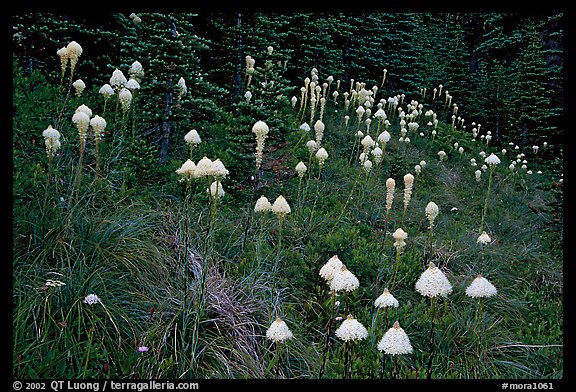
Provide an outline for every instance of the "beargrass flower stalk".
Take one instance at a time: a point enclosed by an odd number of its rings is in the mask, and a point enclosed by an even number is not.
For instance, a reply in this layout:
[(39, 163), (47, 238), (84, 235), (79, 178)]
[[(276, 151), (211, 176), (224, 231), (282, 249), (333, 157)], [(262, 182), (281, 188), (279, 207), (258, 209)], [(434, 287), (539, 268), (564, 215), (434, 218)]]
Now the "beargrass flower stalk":
[(292, 96), (291, 101), (292, 108), (294, 109), (297, 102), (297, 98), (296, 96)]
[(386, 181), (386, 187), (387, 191), (386, 196), (386, 216), (387, 218), (392, 207), (394, 197), (395, 185), (395, 180), (392, 178), (388, 178)]
[(277, 216), (279, 223), (279, 232), (278, 249), (281, 249), (283, 223), (287, 215), (291, 212), (291, 208), (285, 198), (281, 195), (276, 198), (273, 204), (271, 210)]
[(352, 378), (352, 364), (350, 358), (352, 347), (352, 343), (356, 341), (366, 339), (368, 335), (367, 329), (351, 315), (348, 315), (347, 319), (343, 321), (341, 325), (336, 329), (335, 333), (337, 337), (344, 341), (345, 346), (344, 350), (345, 350), (344, 354), (345, 358), (344, 363), (344, 369), (343, 378), (350, 379)]
[(323, 138), (325, 128), (325, 124), (319, 118), (314, 125), (315, 134), (316, 138), (316, 147), (319, 148), (321, 147), (321, 143)]
[(405, 216), (410, 201), (411, 199), (412, 191), (414, 180), (414, 176), (410, 173), (409, 173), (404, 176), (404, 186), (405, 184), (404, 193), (404, 207), (403, 212)]
[(105, 115), (107, 102), (110, 97), (115, 94), (115, 93), (112, 87), (107, 83), (100, 88), (99, 93), (103, 95), (104, 99), (104, 102), (103, 115)]
[(201, 139), (198, 133), (195, 129), (191, 129), (184, 137), (185, 142), (189, 145), (190, 151), (190, 159), (193, 159), (193, 149), (201, 143)]
[[(488, 298), (497, 295), (497, 288), (487, 279), (481, 275), (478, 275), (469, 286), (465, 290), (466, 295), (474, 299), (478, 299), (475, 317), (474, 332), (477, 336), (478, 341), (477, 350), (477, 358), (481, 361), (484, 356), (481, 351), (482, 343), (481, 345), (482, 336), (485, 331), (483, 329), (484, 324), (483, 315), (483, 306), (484, 298)], [(481, 330), (477, 331), (477, 326)]]
[(384, 69), (383, 72), (383, 77), (380, 87), (381, 89), (383, 86), (386, 78), (387, 70), (387, 69)]
[(257, 174), (256, 179), (258, 179), (262, 160), (264, 144), (265, 139), (266, 139), (269, 132), (269, 128), (265, 122), (261, 121), (257, 121), (252, 127), (252, 131), (256, 136), (256, 140), (257, 144), (256, 149), (256, 170)]
[(244, 93), (244, 98), (246, 99), (246, 103), (249, 104), (252, 97), (252, 93), (250, 91), (246, 91), (245, 95)]
[(71, 85), (74, 87), (77, 98), (78, 96), (79, 98), (86, 87), (86, 86), (82, 79), (78, 79)]
[[(334, 318), (335, 303), (336, 291), (331, 289), (330, 291), (331, 303), (330, 317), (329, 317), (326, 329), (324, 349), (323, 356), (318, 378), (321, 379), (324, 372), (327, 355), (329, 348), (330, 337), (332, 325)], [(319, 274), (327, 283), (330, 288), (334, 276), (344, 265), (337, 255), (333, 255), (320, 269)]]
[(399, 308), (399, 303), (397, 299), (393, 296), (387, 288), (385, 288), (380, 296), (374, 301), (374, 305), (376, 309), (376, 312), (374, 316), (372, 325), (374, 330), (376, 320), (380, 309), (384, 309), (385, 313), (385, 320), (384, 329), (388, 329), (388, 312), (391, 307), (395, 308)]
[(74, 74), (74, 71), (80, 56), (82, 55), (83, 50), (81, 46), (75, 41), (71, 41), (67, 46), (67, 54), (69, 58), (70, 64), (71, 73), (70, 78), (71, 82)]
[(272, 205), (269, 201), (265, 196), (262, 196), (256, 201), (254, 209), (254, 213), (260, 214), (260, 229), (258, 241), (258, 245), (256, 253), (256, 261), (259, 262), (259, 256), (262, 244), (263, 235), (264, 227), (264, 221), (266, 213), (271, 212), (272, 210)]
[(326, 98), (322, 97), (321, 99), (320, 97), (320, 112), (319, 119), (322, 120), (323, 120), (324, 110), (325, 110)]
[[(397, 369), (397, 361), (396, 359), (398, 355), (403, 355), (413, 353), (413, 348), (409, 338), (405, 331), (400, 326), (397, 320), (393, 325), (382, 337), (377, 346), (378, 350), (385, 354), (392, 355), (394, 366), (392, 373), (392, 378), (396, 379), (398, 374)], [(383, 377), (384, 372), (383, 361), (382, 364), (381, 376)]]
[(128, 71), (129, 76), (134, 79), (138, 82), (141, 82), (141, 80), (144, 76), (145, 73), (142, 64), (138, 61), (134, 61), (131, 65)]
[(276, 369), (276, 373), (279, 378), (280, 374), (279, 371), (280, 363), (279, 365), (280, 357), (279, 357), (281, 345), (287, 341), (293, 338), (293, 334), (287, 325), (285, 321), (278, 317), (270, 326), (266, 332), (266, 337), (275, 343), (275, 352), (274, 365)]
[(299, 209), (301, 206), (300, 202), (300, 198), (301, 186), (302, 180), (307, 170), (307, 168), (305, 164), (301, 161), (296, 165), (295, 170), (298, 174), (299, 180), (297, 196), (297, 205)]
[(489, 200), (492, 181), (493, 176), (493, 172), (496, 165), (500, 164), (500, 159), (493, 153), (485, 159), (485, 163), (489, 165), (489, 175), (487, 192), (485, 200), (484, 208), (482, 214), (481, 222), (479, 232), (481, 233), (483, 232), (484, 222), (486, 214), (488, 207)]
[(95, 144), (95, 164), (96, 178), (98, 178), (99, 166), (99, 144), (102, 139), (104, 135), (104, 130), (107, 124), (104, 118), (97, 115), (90, 120), (90, 125), (93, 131)]
[(183, 97), (185, 97), (188, 91), (185, 79), (182, 77), (180, 77), (177, 83), (178, 97), (179, 102)]
[(60, 88), (62, 87), (65, 74), (70, 57), (69, 58), (68, 48), (66, 47), (62, 47), (56, 52), (60, 59), (61, 67), (61, 73)]
[(431, 328), (429, 338), (430, 355), (427, 370), (427, 378), (431, 379), (432, 366), (434, 354), (434, 337), (435, 315), (436, 301), (437, 297), (447, 297), (452, 291), (452, 285), (444, 274), (434, 263), (430, 262), (428, 267), (420, 276), (415, 285), (416, 290), (422, 295), (431, 298)]

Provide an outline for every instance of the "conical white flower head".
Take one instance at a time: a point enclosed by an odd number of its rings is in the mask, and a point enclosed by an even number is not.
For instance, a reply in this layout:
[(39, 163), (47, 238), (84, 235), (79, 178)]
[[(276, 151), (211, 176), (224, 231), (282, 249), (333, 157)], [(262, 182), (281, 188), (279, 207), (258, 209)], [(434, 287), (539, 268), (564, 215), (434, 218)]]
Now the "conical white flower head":
[(484, 245), (489, 243), (492, 241), (489, 235), (484, 231), (483, 231), (481, 235), (477, 238), (477, 243), (483, 244)]
[(306, 146), (311, 154), (312, 153), (315, 151), (316, 151), (317, 144), (315, 140), (309, 140), (306, 144)]
[(114, 70), (110, 79), (110, 84), (111, 86), (117, 88), (115, 89), (119, 89), (124, 86), (127, 82), (127, 80), (123, 73), (119, 69), (115, 69), (115, 72)]
[(475, 175), (476, 181), (480, 182), (479, 181), (481, 180), (481, 176), (482, 172), (481, 170), (477, 170), (475, 171)]
[(296, 165), (295, 169), (299, 176), (299, 177), (303, 177), (305, 172), (307, 171), (307, 168), (305, 164), (301, 161)]
[(370, 135), (366, 135), (362, 140), (361, 143), (362, 145), (365, 149), (370, 147), (374, 146), (375, 142), (374, 141)]
[(72, 118), (72, 122), (76, 125), (80, 132), (86, 132), (90, 123), (90, 117), (83, 111), (79, 111), (75, 112)]
[(81, 55), (83, 51), (82, 47), (75, 41), (71, 41), (67, 46), (67, 53), (70, 59), (72, 70)]
[(311, 128), (310, 127), (307, 123), (303, 123), (299, 128), (299, 129), (307, 132), (310, 131)]
[(260, 135), (266, 136), (269, 132), (269, 128), (265, 122), (261, 121), (257, 121), (253, 126), (251, 131), (257, 135), (257, 137)]
[(180, 168), (176, 170), (176, 173), (181, 175), (187, 178), (193, 178), (195, 177), (196, 167), (195, 163), (189, 159), (180, 167)]
[(359, 287), (359, 281), (354, 274), (347, 269), (345, 265), (341, 265), (343, 266), (335, 273), (331, 282), (330, 283), (330, 289), (336, 291), (353, 291)]
[(328, 284), (330, 284), (334, 276), (342, 267), (344, 265), (338, 257), (337, 255), (334, 255), (322, 266), (319, 272), (319, 275), (326, 280)]
[(435, 202), (430, 201), (427, 205), (425, 209), (425, 212), (426, 216), (430, 223), (431, 226), (439, 213), (439, 209)]
[(140, 88), (140, 84), (133, 78), (131, 78), (126, 82), (125, 87), (126, 88), (132, 91), (141, 89)]
[(392, 307), (398, 307), (399, 303), (397, 299), (391, 294), (387, 288), (385, 288), (382, 294), (376, 299), (374, 303), (375, 307), (381, 308)]
[(86, 86), (83, 80), (82, 79), (78, 79), (71, 85), (75, 88), (77, 97), (78, 96), (80, 96), (83, 91), (86, 87)]
[(489, 297), (493, 296), (497, 294), (497, 290), (495, 286), (489, 281), (485, 278), (480, 275), (478, 275), (474, 280), (467, 288), (465, 292), (469, 297), (476, 298), (482, 298)]
[(490, 166), (497, 165), (501, 163), (500, 159), (493, 153), (492, 153), (485, 159), (485, 163), (486, 163)]
[(417, 165), (415, 165), (414, 169), (416, 174), (419, 175), (421, 172), (421, 167), (418, 163)]
[(452, 286), (447, 278), (442, 271), (431, 262), (430, 262), (429, 266), (421, 275), (415, 285), (416, 290), (423, 296), (432, 297), (440, 296), (445, 297), (452, 292)]
[(220, 179), (226, 177), (229, 173), (229, 172), (221, 161), (220, 159), (216, 159), (216, 160), (212, 162), (211, 175)]
[(325, 160), (328, 158), (328, 154), (326, 150), (322, 147), (316, 152), (316, 154), (315, 155), (319, 162), (320, 167), (321, 166), (323, 165)]
[(268, 199), (264, 196), (261, 196), (256, 202), (254, 209), (255, 214), (256, 213), (261, 212), (267, 212), (272, 210), (272, 206)]
[(184, 137), (185, 143), (197, 145), (201, 143), (201, 139), (198, 133), (195, 129), (191, 129)]
[(92, 117), (92, 111), (89, 107), (84, 104), (78, 106), (75, 112), (83, 112), (89, 116), (87, 117)]
[(122, 88), (118, 94), (118, 97), (121, 103), (123, 110), (127, 110), (130, 106), (132, 101), (132, 93), (126, 88)]
[(94, 134), (94, 136), (96, 140), (100, 140), (103, 136), (103, 132), (107, 124), (104, 118), (101, 117), (97, 115), (90, 120), (90, 126), (92, 127)]
[(378, 141), (385, 144), (386, 143), (390, 140), (391, 136), (389, 132), (387, 131), (383, 131), (378, 137)]
[(203, 157), (198, 163), (196, 167), (196, 177), (200, 178), (212, 175), (212, 166), (213, 162), (208, 158), (207, 157)]
[(282, 319), (278, 318), (271, 324), (266, 333), (266, 337), (271, 340), (277, 343), (281, 343), (289, 339), (293, 339), (293, 334), (285, 322)]
[(246, 100), (248, 104), (251, 99), (253, 95), (252, 94), (250, 91), (246, 91), (245, 95), (244, 93), (244, 97)]
[(281, 195), (277, 197), (272, 206), (272, 212), (279, 216), (279, 218), (283, 218), (292, 211), (288, 203), (285, 198)]
[(406, 244), (405, 240), (408, 236), (408, 235), (403, 229), (399, 228), (392, 234), (392, 236), (395, 240), (394, 247), (396, 247), (400, 251)]
[(179, 90), (179, 96), (181, 97), (186, 95), (187, 93), (187, 88), (185, 80), (183, 77), (180, 77), (177, 83), (177, 86)]
[(408, 336), (399, 324), (397, 320), (393, 325), (394, 326), (387, 331), (379, 342), (377, 346), (378, 350), (383, 352), (386, 354), (395, 355), (408, 354), (413, 352), (413, 348), (411, 344)]
[(391, 209), (393, 201), (395, 188), (395, 180), (392, 178), (388, 178), (386, 181), (386, 186), (387, 190), (386, 197), (386, 208), (387, 212)]
[(315, 124), (314, 125), (314, 130), (317, 132), (326, 130), (325, 129), (325, 125), (321, 120), (317, 120)]
[(111, 86), (107, 83), (100, 88), (99, 93), (103, 95), (105, 99), (106, 99), (115, 94), (115, 93)]
[(375, 117), (380, 119), (383, 120), (387, 118), (386, 114), (384, 110), (380, 108), (380, 109), (377, 110), (374, 115)]
[(363, 168), (366, 172), (370, 172), (370, 169), (371, 171), (373, 165), (371, 161), (367, 159), (368, 160), (365, 160), (363, 164)]
[(346, 342), (351, 340), (353, 341), (366, 339), (368, 335), (368, 332), (366, 328), (351, 315), (349, 315), (336, 330), (335, 333), (337, 337)]
[(224, 196), (225, 194), (222, 184), (220, 181), (215, 181), (210, 184), (210, 188), (208, 190), (207, 188), (207, 193), (211, 193), (209, 194), (214, 198), (219, 198)]
[(42, 136), (45, 138), (49, 138), (56, 139), (56, 140), (60, 139), (61, 135), (59, 131), (55, 129), (50, 125), (49, 124), (48, 128), (43, 131)]
[(144, 76), (144, 70), (142, 64), (138, 61), (134, 61), (130, 67), (128, 71), (128, 74), (138, 81)]

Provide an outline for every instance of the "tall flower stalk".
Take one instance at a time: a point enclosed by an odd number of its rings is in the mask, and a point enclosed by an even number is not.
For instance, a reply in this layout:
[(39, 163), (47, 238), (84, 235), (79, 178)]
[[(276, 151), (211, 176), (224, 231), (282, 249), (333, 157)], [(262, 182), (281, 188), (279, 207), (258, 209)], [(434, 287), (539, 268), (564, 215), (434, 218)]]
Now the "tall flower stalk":
[(434, 338), (434, 332), (436, 317), (436, 307), (437, 297), (445, 297), (452, 292), (452, 285), (444, 274), (434, 263), (430, 262), (428, 267), (420, 276), (415, 285), (416, 290), (422, 295), (430, 298), (431, 302), (431, 327), (429, 337), (429, 359), (427, 367), (427, 378), (431, 379), (433, 359), (435, 351)]
[(488, 207), (489, 200), (491, 187), (492, 184), (493, 172), (496, 165), (500, 164), (500, 159), (493, 153), (485, 159), (485, 163), (489, 165), (489, 173), (488, 186), (482, 215), (479, 233), (483, 232), (485, 218)]

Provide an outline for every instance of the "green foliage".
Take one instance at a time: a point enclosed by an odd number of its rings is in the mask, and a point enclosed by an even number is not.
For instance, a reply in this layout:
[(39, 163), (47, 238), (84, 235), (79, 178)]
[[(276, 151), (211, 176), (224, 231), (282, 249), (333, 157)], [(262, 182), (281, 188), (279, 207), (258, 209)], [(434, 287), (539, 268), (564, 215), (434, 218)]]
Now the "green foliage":
[[(76, 16), (23, 14), (14, 19), (15, 51), (13, 57), (13, 375), (18, 378), (342, 378), (351, 362), (351, 378), (563, 378), (563, 187), (561, 131), (556, 117), (561, 106), (561, 15), (528, 18), (529, 23), (517, 15), (455, 14), (140, 14), (141, 22), (119, 13), (101, 22)], [(354, 104), (343, 108), (344, 96), (352, 81), (380, 86), (372, 106), (372, 116), (380, 99), (406, 94), (400, 106), (408, 122), (419, 122), (419, 131), (408, 130), (410, 143), (400, 141), (400, 113), (386, 107), (392, 139), (386, 144), (381, 163), (366, 172), (359, 160), (358, 130), (369, 133), (365, 122), (357, 123)], [(327, 92), (322, 145), (330, 154), (323, 166), (305, 147), (316, 131), (298, 129), (304, 120), (312, 127), (320, 113), (299, 112), (301, 82), (316, 68), (319, 86), (335, 77), (329, 88), (334, 92), (340, 79), (337, 102)], [(135, 59), (145, 66), (140, 89), (124, 113), (113, 96), (105, 105), (98, 90), (116, 67), (125, 72)], [(56, 50), (72, 39), (88, 42), (78, 65), (78, 75), (92, 82), (79, 98), (61, 85)], [(216, 201), (206, 191), (214, 176), (187, 179), (175, 172), (190, 156), (196, 163), (204, 156), (222, 161), (230, 173), (220, 179), (226, 193)], [(431, 261), (447, 275), (453, 290), (446, 298), (424, 298), (413, 286)], [(325, 262), (336, 254), (361, 285), (351, 292), (331, 292), (329, 283), (318, 273)], [(377, 350), (377, 343), (396, 320), (406, 332), (415, 351), (408, 355), (391, 356)], [(98, 141), (90, 127), (83, 147), (72, 114), (83, 103), (108, 121), (103, 137)], [(368, 338), (346, 345), (334, 333), (350, 313), (368, 329)], [(269, 125), (260, 174), (254, 171), (255, 138), (251, 126), (260, 119)], [(254, 212), (255, 199), (265, 195), (271, 202), (284, 195), (292, 210), (284, 219), (272, 212)], [(499, 289), (496, 297), (477, 299), (464, 293), (470, 283), (480, 273)], [(265, 338), (268, 327), (278, 316), (285, 320), (295, 337), (281, 344)], [(61, 131), (61, 148), (50, 160), (44, 147), (42, 132), (51, 124)], [(442, 83), (462, 108), (458, 122), (451, 126), (453, 109), (441, 97), (431, 100), (432, 89)], [(497, 153), (502, 163), (494, 168), (489, 197), (483, 154)], [(398, 308), (376, 309), (374, 301), (387, 288), (399, 301)], [(183, 135), (196, 128), (203, 141), (191, 151)], [(398, 253), (392, 233), (401, 227), (408, 235), (404, 249)], [(438, 203), (440, 215), (430, 224), (424, 211), (429, 201)], [(386, 208), (388, 177), (396, 180), (392, 208)], [(406, 173), (416, 174), (409, 201), (404, 202)], [(479, 222), (493, 240), (484, 246), (477, 243)], [(541, 146), (538, 153), (527, 147), (523, 156), (506, 142)], [(482, 122), (482, 135), (493, 134), (490, 143), (469, 131)], [(88, 294), (97, 294), (102, 302), (91, 306), (83, 301)], [(301, 179), (293, 169), (300, 160), (308, 167)], [(249, 83), (245, 56), (256, 61)], [(427, 109), (437, 114), (438, 126), (428, 125)], [(181, 76), (189, 89), (185, 95), (177, 83)], [(422, 112), (409, 121), (408, 116), (422, 104)], [(389, 70), (385, 84), (381, 86), (382, 69)], [(48, 278), (66, 283), (53, 288)], [(369, 132), (376, 139), (375, 118)], [(447, 159), (439, 160), (437, 153), (445, 150)], [(292, 108), (290, 98), (296, 96), (298, 103)], [(414, 169), (424, 159), (419, 174)]]

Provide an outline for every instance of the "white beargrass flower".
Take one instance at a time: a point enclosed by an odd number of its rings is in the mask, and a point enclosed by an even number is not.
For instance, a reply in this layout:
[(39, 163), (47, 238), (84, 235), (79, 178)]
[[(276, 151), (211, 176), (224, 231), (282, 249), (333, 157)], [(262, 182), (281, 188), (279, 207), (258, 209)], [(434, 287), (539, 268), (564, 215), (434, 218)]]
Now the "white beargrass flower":
[(462, 153), (463, 155), (464, 149), (463, 147), (459, 147), (458, 150), (458, 151), (461, 155)]
[(46, 152), (49, 158), (52, 158), (56, 153), (59, 148), (60, 150), (61, 144), (60, 140), (61, 135), (59, 131), (55, 129), (50, 125), (44, 130), (42, 134), (45, 139)]
[(392, 236), (395, 241), (393, 245), (396, 249), (397, 247), (397, 252), (401, 252), (402, 250), (406, 245), (405, 239), (409, 236), (408, 235), (403, 229), (399, 228), (392, 234)]
[(83, 112), (89, 116), (87, 117), (92, 117), (92, 111), (89, 107), (84, 104), (82, 104), (76, 108), (75, 112)]
[(229, 174), (229, 172), (225, 167), (223, 163), (220, 159), (217, 159), (212, 162), (211, 170), (210, 174), (218, 179), (221, 179), (225, 177)]
[(197, 145), (201, 143), (201, 139), (198, 133), (194, 128), (187, 133), (184, 137), (185, 142), (190, 145), (190, 144)]
[(71, 85), (75, 88), (76, 94), (76, 96), (80, 97), (82, 93), (86, 86), (82, 79), (78, 79)]
[(377, 165), (382, 161), (383, 151), (380, 147), (375, 147), (371, 152), (374, 158), (374, 160)]
[(386, 197), (386, 208), (387, 214), (392, 207), (392, 205), (394, 196), (395, 186), (395, 180), (392, 178), (388, 178), (386, 181), (386, 186), (387, 190)]
[(196, 177), (200, 178), (204, 177), (211, 176), (213, 172), (212, 166), (213, 164), (212, 160), (211, 160), (205, 156), (197, 163), (196, 168)]
[(374, 306), (379, 308), (394, 307), (398, 307), (399, 303), (397, 299), (391, 294), (387, 288), (385, 288), (382, 294), (375, 300), (374, 305)]
[(300, 178), (302, 178), (307, 170), (307, 168), (305, 164), (301, 161), (296, 165), (295, 169), (298, 174)]
[(177, 83), (177, 87), (179, 91), (178, 90), (178, 95), (179, 99), (180, 99), (187, 94), (187, 88), (185, 80), (183, 77), (180, 77)]
[(276, 214), (279, 218), (279, 219), (283, 219), (285, 216), (291, 212), (291, 209), (288, 203), (285, 198), (281, 195), (277, 197), (272, 206), (271, 211)]
[(115, 69), (113, 72), (109, 82), (110, 82), (110, 85), (118, 90), (120, 90), (127, 82), (127, 80), (123, 73), (119, 69)]
[(344, 265), (337, 255), (334, 255), (320, 268), (319, 275), (326, 280), (326, 281), (330, 285), (334, 276), (342, 267)]
[(317, 120), (315, 124), (314, 123), (314, 127), (316, 138), (316, 142), (319, 147), (323, 138), (325, 127), (324, 123), (320, 120)]
[(61, 65), (61, 71), (62, 77), (64, 76), (68, 61), (69, 61), (69, 56), (67, 47), (63, 47), (56, 52), (59, 57), (60, 57)]
[(325, 161), (328, 157), (328, 154), (326, 150), (322, 147), (316, 152), (316, 154), (315, 155), (319, 162), (320, 167), (322, 167), (323, 166)]
[(482, 171), (486, 171), (488, 169), (488, 165), (487, 167), (485, 164), (481, 166)]
[(145, 73), (142, 64), (138, 61), (134, 61), (130, 67), (128, 71), (129, 76), (134, 79), (138, 82), (140, 82)]
[(483, 231), (481, 235), (477, 238), (477, 243), (479, 243), (483, 245), (490, 243), (492, 241), (489, 235), (484, 231)]
[(132, 100), (132, 93), (126, 88), (122, 88), (118, 94), (118, 97), (122, 106), (123, 111), (124, 111), (128, 110), (131, 104)]
[(407, 208), (411, 198), (413, 184), (414, 180), (414, 176), (409, 173), (404, 176), (404, 182), (405, 186), (404, 191), (404, 210), (405, 212)]
[(311, 154), (315, 151), (316, 151), (317, 144), (316, 143), (314, 140), (309, 140), (306, 144), (306, 146)]
[(479, 181), (481, 180), (481, 176), (482, 172), (481, 170), (477, 170), (475, 171), (475, 175), (476, 181), (480, 182)]
[(294, 95), (291, 99), (291, 104), (294, 109), (297, 102), (297, 97), (295, 96)]
[(82, 47), (75, 41), (71, 41), (67, 46), (67, 54), (70, 60), (71, 67), (72, 73), (74, 70), (77, 62), (83, 51)]
[(195, 164), (192, 160), (188, 159), (180, 168), (176, 170), (176, 173), (181, 175), (185, 178), (189, 179), (195, 177), (196, 170), (196, 166)]
[(417, 164), (414, 168), (416, 175), (419, 175), (421, 173), (421, 169), (422, 169), (421, 165)]
[(105, 128), (107, 124), (104, 118), (101, 117), (97, 115), (90, 120), (90, 125), (92, 128), (94, 133), (94, 137), (96, 141), (98, 141), (103, 137), (103, 133)]
[(208, 193), (214, 198), (220, 198), (224, 196), (225, 194), (222, 184), (220, 181), (215, 181), (211, 183), (209, 188), (207, 188), (207, 193)]
[(124, 87), (132, 91), (137, 90), (139, 90), (141, 86), (140, 85), (136, 79), (132, 78), (130, 78), (126, 83)]
[(100, 298), (96, 295), (94, 294), (90, 294), (85, 297), (83, 302), (90, 305), (93, 305), (101, 302)]
[(491, 153), (485, 160), (486, 163), (491, 166), (500, 164), (501, 162), (499, 158), (493, 153)]
[(377, 346), (378, 350), (386, 354), (395, 355), (409, 354), (413, 352), (413, 348), (411, 344), (408, 336), (405, 332), (400, 326), (397, 320), (391, 328), (387, 331), (379, 342)]
[(335, 333), (337, 337), (346, 342), (349, 341), (362, 340), (367, 338), (368, 332), (366, 328), (351, 315), (348, 315), (347, 319), (343, 321), (341, 325), (336, 329)]
[(427, 204), (427, 205), (425, 209), (425, 213), (428, 220), (429, 220), (430, 226), (432, 226), (434, 221), (438, 215), (439, 211), (439, 206), (438, 208), (437, 204), (432, 201)]
[(440, 161), (443, 161), (445, 159), (446, 155), (446, 153), (442, 150), (441, 149), (438, 153), (438, 154)]
[(432, 297), (440, 296), (445, 297), (452, 292), (452, 286), (447, 278), (444, 274), (434, 263), (430, 262), (428, 268), (420, 276), (415, 285), (416, 290), (423, 296)]
[(336, 291), (346, 291), (351, 292), (359, 287), (359, 281), (354, 274), (347, 269), (345, 265), (342, 265), (339, 270), (334, 273), (331, 281), (330, 282), (330, 289)]
[(495, 286), (488, 280), (480, 275), (478, 275), (471, 284), (467, 287), (465, 292), (469, 297), (476, 298), (482, 298), (491, 297), (497, 294), (497, 290)]
[(277, 343), (282, 343), (288, 340), (293, 338), (293, 334), (285, 322), (281, 319), (277, 318), (271, 325), (266, 332), (266, 337), (271, 340)]
[(264, 142), (269, 132), (269, 128), (265, 122), (261, 121), (257, 121), (252, 127), (252, 131), (256, 136), (256, 140), (257, 144), (256, 149), (256, 166), (257, 170), (260, 168), (262, 160), (263, 154)]
[(99, 93), (103, 95), (105, 99), (105, 100), (109, 98), (111, 96), (115, 94), (115, 93), (111, 86), (107, 83), (100, 88)]
[(261, 196), (256, 202), (254, 209), (255, 213), (272, 211), (272, 206), (268, 199), (264, 196)]
[(80, 141), (83, 142), (85, 141), (88, 129), (90, 122), (90, 116), (83, 111), (78, 111), (73, 114), (72, 121), (76, 126), (79, 133)]
[(363, 164), (363, 168), (366, 172), (370, 172), (370, 169), (371, 171), (373, 165), (371, 161), (367, 159), (366, 159)]
[(299, 129), (307, 132), (310, 131), (311, 128), (310, 127), (307, 123), (303, 123), (299, 128)]
[(361, 143), (365, 150), (369, 148), (374, 146), (375, 143), (373, 139), (372, 139), (370, 135), (367, 135), (362, 139)]
[(419, 162), (419, 164), (423, 169), (426, 165), (426, 161), (422, 160)]

